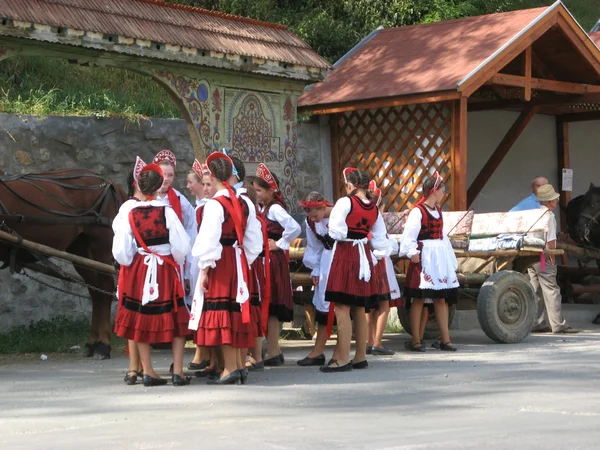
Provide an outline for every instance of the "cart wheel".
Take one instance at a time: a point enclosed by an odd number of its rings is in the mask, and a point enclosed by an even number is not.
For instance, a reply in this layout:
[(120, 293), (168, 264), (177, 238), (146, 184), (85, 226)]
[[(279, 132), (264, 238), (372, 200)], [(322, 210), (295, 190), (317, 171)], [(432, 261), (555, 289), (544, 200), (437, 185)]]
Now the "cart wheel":
[[(428, 308), (429, 312), (429, 319), (425, 328), (424, 339), (436, 339), (439, 335), (439, 329), (433, 308)], [(410, 310), (402, 306), (397, 306), (397, 314), (400, 322), (405, 332), (412, 335), (412, 332), (410, 322)], [(455, 314), (456, 306), (453, 305), (449, 307), (449, 325), (451, 324)]]
[(482, 286), (477, 300), (477, 313), (479, 322), (486, 335), (498, 343), (516, 343), (520, 342), (529, 335), (537, 313), (534, 290), (529, 281), (523, 274), (513, 271), (501, 271), (491, 275)]

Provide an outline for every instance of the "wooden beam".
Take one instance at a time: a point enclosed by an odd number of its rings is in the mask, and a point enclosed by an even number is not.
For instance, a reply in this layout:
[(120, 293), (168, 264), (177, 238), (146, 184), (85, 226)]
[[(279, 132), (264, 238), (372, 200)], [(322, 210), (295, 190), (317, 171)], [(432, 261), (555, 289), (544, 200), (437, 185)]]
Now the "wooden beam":
[(600, 120), (600, 111), (592, 111), (588, 112), (580, 113), (565, 114), (556, 118), (560, 118), (562, 122), (568, 123), (571, 122), (576, 122), (587, 121)]
[(525, 50), (524, 65), (524, 76), (525, 80), (524, 87), (524, 98), (528, 103), (531, 99), (532, 82), (532, 47), (530, 46)]
[(455, 100), (461, 97), (457, 91), (453, 90), (451, 91), (439, 91), (390, 97), (360, 100), (338, 103), (334, 103), (314, 105), (304, 105), (298, 107), (298, 113), (310, 112), (313, 114), (332, 114), (349, 111), (370, 109), (400, 106), (409, 104), (442, 102)]
[[(531, 100), (527, 105), (536, 106), (543, 106), (568, 105), (576, 103), (600, 102), (600, 93), (595, 93), (593, 94), (576, 95), (570, 94), (561, 94), (536, 97)], [(522, 107), (527, 104), (521, 100), (491, 100), (475, 101), (471, 96), (468, 108), (471, 111), (481, 111), (508, 108)]]
[[(531, 88), (535, 89), (562, 93), (575, 94), (600, 93), (600, 85), (594, 85), (568, 82), (535, 78), (531, 78)], [(507, 86), (526, 87), (527, 82), (526, 77), (521, 76), (498, 73), (491, 78), (491, 83), (501, 85)]]
[(330, 116), (329, 126), (330, 124), (331, 153), (332, 169), (333, 191), (333, 199), (334, 203), (339, 197), (341, 192), (340, 179), (341, 170), (339, 166), (340, 155), (339, 148), (339, 127), (338, 122), (340, 118), (336, 113)]
[(452, 146), (451, 165), (453, 209), (459, 211), (463, 211), (467, 209), (467, 190), (466, 188), (467, 176), (467, 103), (468, 99), (464, 97), (453, 102), (452, 121)]
[(511, 127), (470, 186), (467, 195), (467, 207), (469, 207), (477, 197), (483, 188), (526, 127), (537, 111), (538, 106), (528, 106), (519, 116)]
[(571, 199), (571, 191), (562, 191), (562, 168), (570, 169), (569, 133), (569, 123), (563, 121), (561, 117), (556, 117), (555, 123), (556, 127), (556, 134), (557, 142), (556, 147), (557, 151), (558, 173), (558, 190), (560, 193), (560, 217), (561, 231), (566, 232), (567, 226), (565, 210), (568, 203)]
[(473, 93), (488, 80), (530, 46), (550, 28), (557, 23), (558, 14), (554, 11), (552, 11), (530, 28), (513, 43), (505, 48), (498, 54), (458, 87), (459, 91), (465, 96), (469, 96)]

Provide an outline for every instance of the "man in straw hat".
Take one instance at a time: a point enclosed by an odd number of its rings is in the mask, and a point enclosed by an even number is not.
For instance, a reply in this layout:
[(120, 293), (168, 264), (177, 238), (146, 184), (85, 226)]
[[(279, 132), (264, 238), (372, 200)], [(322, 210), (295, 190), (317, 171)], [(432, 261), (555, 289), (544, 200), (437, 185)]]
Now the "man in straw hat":
[[(545, 260), (534, 264), (527, 271), (537, 296), (538, 310), (538, 317), (533, 327), (534, 332), (572, 333), (576, 333), (580, 331), (569, 327), (562, 315), (561, 309), (562, 299), (556, 277), (557, 273), (556, 264), (554, 255), (546, 255)], [(557, 202), (560, 194), (556, 193), (552, 185), (546, 184), (537, 189), (536, 199), (541, 203), (540, 210), (545, 210), (550, 216), (546, 244), (546, 249), (556, 249), (556, 220), (552, 211), (557, 207)]]

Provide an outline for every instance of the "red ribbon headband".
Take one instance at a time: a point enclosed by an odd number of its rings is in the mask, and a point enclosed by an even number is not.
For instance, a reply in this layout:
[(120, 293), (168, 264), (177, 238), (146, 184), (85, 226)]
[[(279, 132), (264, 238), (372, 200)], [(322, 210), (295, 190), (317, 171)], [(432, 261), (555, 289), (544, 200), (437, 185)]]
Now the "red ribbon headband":
[(264, 164), (260, 163), (257, 168), (256, 176), (266, 182), (273, 191), (278, 192), (279, 188), (273, 176), (269, 170)]
[(437, 190), (438, 190), (442, 182), (442, 178), (439, 173), (438, 171), (435, 172), (436, 180), (436, 181), (433, 188), (424, 196), (427, 197), (428, 197), (432, 194)]
[(136, 161), (133, 172), (134, 182), (137, 182), (138, 177), (142, 170), (146, 165), (146, 163), (138, 156), (137, 155), (136, 160)]
[(332, 205), (326, 200), (318, 201), (310, 200), (308, 201), (301, 201), (299, 202), (302, 207), (306, 209), (314, 209), (324, 207), (331, 207)]
[(192, 169), (201, 179), (203, 175), (210, 174), (210, 171), (206, 163), (202, 163), (195, 159), (193, 165), (192, 164)]
[(207, 157), (206, 164), (207, 173), (212, 174), (209, 167), (211, 162), (218, 159), (224, 159), (228, 161), (232, 168), (233, 168), (233, 163), (230, 157), (222, 153), (218, 152), (213, 152), (215, 153), (212, 153)]
[(350, 168), (346, 168), (343, 170), (343, 174), (345, 183), (348, 183), (348, 178), (347, 178), (350, 172), (355, 171), (359, 170), (358, 169), (348, 167)]
[(382, 198), (382, 192), (377, 186), (375, 180), (371, 180), (368, 187), (372, 194), (377, 198), (376, 202), (376, 206), (379, 206), (380, 203)]
[(174, 167), (176, 167), (176, 158), (173, 152), (165, 149), (166, 150), (161, 150), (154, 158), (153, 162), (156, 164), (159, 164), (163, 162), (167, 162), (173, 166)]
[(162, 169), (159, 165), (154, 163), (151, 163), (146, 165), (141, 169), (140, 174), (147, 171), (152, 171), (157, 173), (162, 177), (164, 178), (163, 170)]

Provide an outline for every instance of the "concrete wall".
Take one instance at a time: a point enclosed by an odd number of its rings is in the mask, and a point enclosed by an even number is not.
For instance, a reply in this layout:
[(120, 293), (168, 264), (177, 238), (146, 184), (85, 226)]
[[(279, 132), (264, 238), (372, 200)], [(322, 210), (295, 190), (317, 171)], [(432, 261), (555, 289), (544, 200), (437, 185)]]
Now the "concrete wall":
[[(194, 153), (186, 124), (181, 120), (153, 119), (134, 124), (118, 119), (99, 119), (87, 117), (47, 117), (42, 119), (37, 117), (0, 114), (0, 168), (8, 174), (15, 174), (44, 171), (61, 167), (82, 167), (90, 169), (125, 187), (127, 175), (137, 154), (148, 163), (158, 151), (164, 148), (173, 149), (178, 159), (175, 187), (180, 189), (184, 195), (189, 195), (185, 188), (186, 176), (194, 159)], [(12, 276), (5, 270), (0, 272), (0, 333), (15, 326), (56, 316), (89, 317), (91, 306), (89, 300), (58, 292), (20, 276)], [(298, 148), (296, 166), (298, 194), (303, 195), (313, 190), (323, 191), (326, 183), (330, 182), (331, 166), (329, 147), (329, 129), (326, 123), (299, 123), (298, 132)], [(42, 279), (59, 288), (85, 295), (86, 289), (39, 275)], [(326, 142), (327, 152), (321, 149)]]

